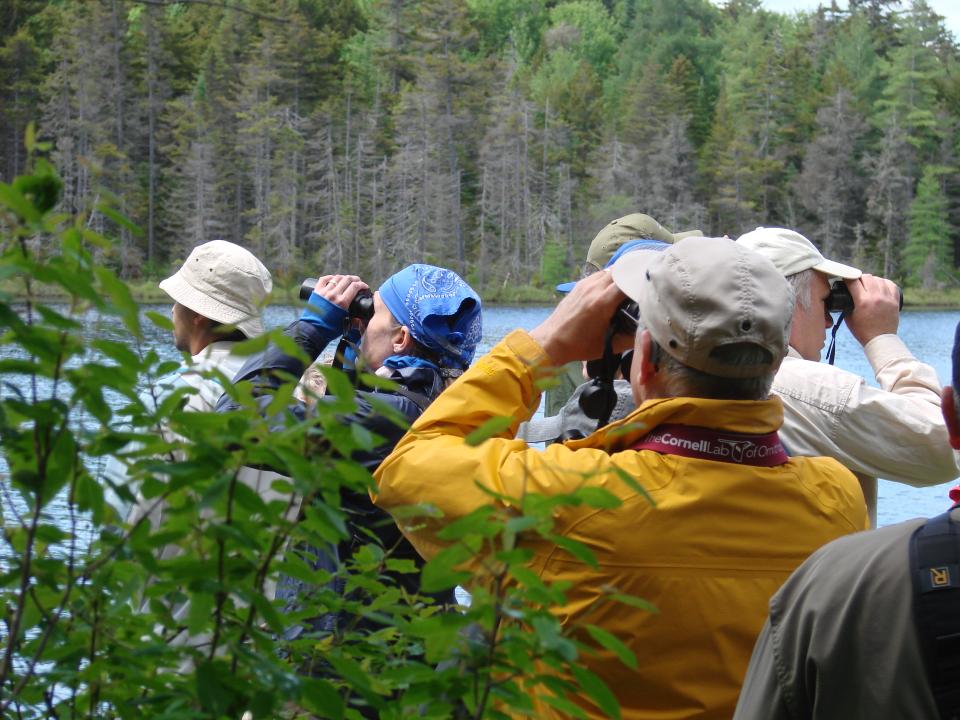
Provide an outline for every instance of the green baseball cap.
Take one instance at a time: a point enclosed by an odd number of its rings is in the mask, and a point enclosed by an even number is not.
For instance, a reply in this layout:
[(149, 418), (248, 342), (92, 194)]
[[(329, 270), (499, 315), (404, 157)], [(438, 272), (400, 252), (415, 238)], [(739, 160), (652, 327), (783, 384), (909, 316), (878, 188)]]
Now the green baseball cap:
[(627, 242), (640, 239), (650, 239), (672, 244), (683, 237), (694, 236), (703, 236), (701, 230), (691, 230), (675, 234), (670, 232), (651, 216), (641, 213), (633, 213), (610, 222), (598, 233), (590, 245), (587, 255), (585, 271), (590, 273), (603, 269), (621, 246)]

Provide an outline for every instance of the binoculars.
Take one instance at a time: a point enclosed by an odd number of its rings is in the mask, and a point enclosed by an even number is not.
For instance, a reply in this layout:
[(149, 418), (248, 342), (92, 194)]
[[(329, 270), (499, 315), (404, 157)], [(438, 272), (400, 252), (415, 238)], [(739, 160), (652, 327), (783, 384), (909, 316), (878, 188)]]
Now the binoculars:
[[(854, 302), (846, 282), (842, 280), (837, 280), (831, 286), (826, 302), (827, 311), (831, 313), (851, 313), (854, 309)], [(898, 285), (899, 299), (899, 308), (902, 312), (904, 300), (902, 290)]]
[[(854, 302), (847, 285), (843, 280), (837, 280), (831, 286), (826, 302), (826, 309), (831, 313), (851, 313), (854, 309)], [(619, 306), (613, 316), (611, 323), (616, 333), (630, 333), (636, 330), (639, 315), (637, 303), (628, 299)], [(902, 290), (898, 287), (899, 295), (899, 308), (902, 312), (904, 300)]]
[[(351, 302), (347, 311), (349, 317), (358, 319), (366, 323), (371, 319), (374, 313), (374, 304), (372, 291), (367, 290), (360, 290)], [(316, 278), (307, 278), (302, 282), (299, 292), (299, 298), (303, 301), (308, 301), (316, 286)]]

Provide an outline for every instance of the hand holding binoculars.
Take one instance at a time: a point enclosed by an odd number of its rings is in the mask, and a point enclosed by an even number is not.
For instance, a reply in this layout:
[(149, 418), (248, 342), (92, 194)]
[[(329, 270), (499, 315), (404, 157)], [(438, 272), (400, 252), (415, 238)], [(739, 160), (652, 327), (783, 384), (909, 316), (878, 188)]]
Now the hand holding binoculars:
[[(827, 311), (831, 313), (846, 313), (848, 314), (854, 310), (854, 301), (846, 282), (842, 280), (837, 280), (831, 285), (826, 304)], [(902, 311), (904, 300), (902, 289), (898, 285), (899, 301), (899, 310)]]
[[(826, 302), (826, 310), (831, 313), (851, 313), (854, 309), (854, 300), (845, 281), (837, 280), (831, 286)], [(616, 333), (622, 333), (635, 332), (638, 322), (639, 315), (637, 303), (628, 299), (619, 306), (611, 319), (611, 323)], [(902, 289), (898, 287), (899, 297), (899, 311), (903, 310), (904, 299)]]
[[(370, 290), (360, 290), (351, 302), (347, 310), (349, 317), (358, 319), (366, 323), (371, 319), (374, 313), (374, 306), (373, 295)], [(303, 301), (308, 301), (315, 288), (317, 280), (316, 278), (307, 278), (302, 283), (299, 290), (299, 298)]]

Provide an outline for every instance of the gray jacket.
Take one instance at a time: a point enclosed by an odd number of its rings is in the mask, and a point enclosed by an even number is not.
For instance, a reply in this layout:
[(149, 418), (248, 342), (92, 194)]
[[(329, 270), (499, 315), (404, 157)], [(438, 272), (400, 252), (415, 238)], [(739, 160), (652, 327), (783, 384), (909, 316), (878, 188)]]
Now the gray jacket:
[[(542, 442), (549, 444), (568, 437), (571, 432), (579, 433), (578, 437), (587, 437), (597, 429), (597, 420), (586, 416), (579, 404), (580, 396), (591, 383), (587, 382), (578, 386), (558, 414), (549, 417), (535, 418), (521, 424), (516, 437), (530, 443)], [(629, 380), (614, 380), (614, 387), (617, 396), (615, 405), (608, 422), (616, 421), (626, 416), (636, 407)]]
[(913, 617), (913, 593), (908, 552), (910, 536), (925, 520), (917, 519), (840, 538), (821, 548), (796, 570), (770, 601), (770, 615), (756, 643), (734, 716), (735, 720), (881, 720), (885, 718), (937, 718), (938, 712), (927, 680)]

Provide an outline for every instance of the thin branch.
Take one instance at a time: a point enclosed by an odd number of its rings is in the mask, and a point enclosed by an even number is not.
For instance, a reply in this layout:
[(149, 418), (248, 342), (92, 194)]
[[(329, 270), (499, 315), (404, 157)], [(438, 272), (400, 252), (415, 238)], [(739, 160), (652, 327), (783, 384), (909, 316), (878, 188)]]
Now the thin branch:
[[(8, 641), (0, 669), (0, 689), (4, 686), (12, 669), (14, 651), (19, 645), (19, 634), (31, 578), (31, 565), (35, 538), (41, 511), (40, 497), (37, 497), (31, 522), (27, 532), (27, 538), (21, 574), (20, 587), (17, 602), (8, 636)], [(0, 702), (0, 714), (17, 698), (12, 695), (8, 701)]]
[[(290, 533), (288, 531), (274, 536), (269, 549), (254, 579), (254, 591), (263, 594), (263, 590), (270, 564), (288, 539)], [(244, 625), (244, 629), (239, 640), (239, 644), (243, 644), (246, 640), (252, 627), (256, 615), (255, 606), (251, 603), (248, 611), (248, 615)], [(292, 493), (282, 517), (286, 517), (295, 504), (296, 494)], [(240, 654), (235, 654), (231, 666), (231, 672), (235, 674)]]
[[(225, 541), (221, 534), (217, 539), (218, 555), (218, 565), (217, 574), (218, 586), (216, 606), (214, 615), (215, 619), (215, 626), (208, 659), (212, 661), (215, 656), (219, 643), (222, 626), (224, 621), (223, 614), (223, 608), (229, 594), (223, 589), (225, 582)], [(239, 469), (233, 476), (229, 486), (224, 524), (230, 527), (233, 523), (233, 507), (237, 483), (239, 482)]]
[[(77, 518), (73, 498), (75, 491), (77, 475), (74, 471), (71, 482), (69, 509), (71, 525), (71, 537), (67, 571), (67, 584), (61, 599), (55, 604), (56, 608), (53, 615), (47, 612), (43, 607), (33, 585), (29, 588), (34, 603), (43, 615), (46, 622), (43, 634), (38, 640), (37, 647), (20, 680), (11, 692), (14, 697), (18, 696), (33, 675), (48, 642), (59, 622), (65, 610), (75, 583), (77, 524)], [(79, 456), (75, 454), (75, 462), (80, 462)]]

